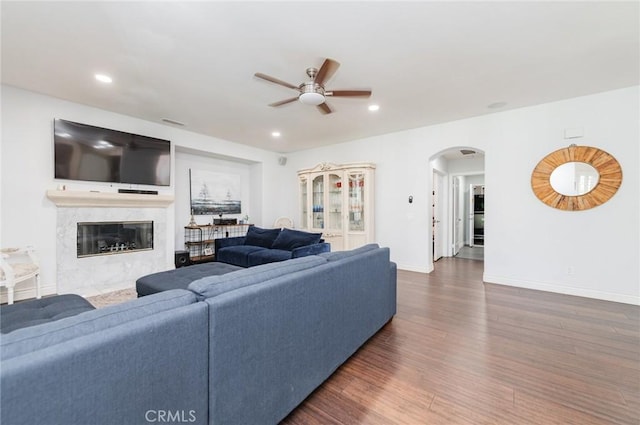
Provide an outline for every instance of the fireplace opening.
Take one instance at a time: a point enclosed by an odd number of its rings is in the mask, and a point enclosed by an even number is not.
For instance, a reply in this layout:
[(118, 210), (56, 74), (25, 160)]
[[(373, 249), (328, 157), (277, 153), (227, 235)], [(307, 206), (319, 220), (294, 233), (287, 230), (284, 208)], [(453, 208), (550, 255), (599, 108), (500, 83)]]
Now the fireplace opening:
[(77, 224), (77, 258), (92, 256), (119, 254), (140, 251), (153, 250), (153, 221), (127, 221), (125, 222), (83, 222)]

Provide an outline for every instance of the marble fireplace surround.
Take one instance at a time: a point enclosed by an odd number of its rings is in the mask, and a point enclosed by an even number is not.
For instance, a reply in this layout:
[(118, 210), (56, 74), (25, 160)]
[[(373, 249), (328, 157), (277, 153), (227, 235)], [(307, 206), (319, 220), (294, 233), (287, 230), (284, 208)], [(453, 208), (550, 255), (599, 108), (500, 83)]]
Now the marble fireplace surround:
[[(168, 213), (167, 208), (173, 203), (174, 195), (146, 195), (97, 192), (84, 192), (49, 190), (46, 196), (57, 205), (56, 236), (56, 281), (58, 294), (73, 293), (88, 296), (134, 287), (136, 278), (148, 274), (167, 270), (167, 241), (170, 236), (167, 227)], [(77, 223), (82, 222), (101, 222), (105, 221), (154, 221), (154, 249), (145, 251), (132, 252), (125, 255), (109, 255), (77, 258)]]

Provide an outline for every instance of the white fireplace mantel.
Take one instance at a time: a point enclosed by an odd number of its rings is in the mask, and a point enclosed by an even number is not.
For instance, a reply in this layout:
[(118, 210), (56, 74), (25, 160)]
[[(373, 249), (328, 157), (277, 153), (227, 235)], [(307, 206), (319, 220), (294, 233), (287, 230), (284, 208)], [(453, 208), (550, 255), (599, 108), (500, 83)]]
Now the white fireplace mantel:
[(47, 190), (46, 195), (57, 207), (100, 207), (123, 208), (139, 207), (142, 208), (162, 208), (167, 207), (174, 202), (174, 195), (168, 195), (136, 194), (126, 193), (104, 192), (80, 191), (54, 190)]

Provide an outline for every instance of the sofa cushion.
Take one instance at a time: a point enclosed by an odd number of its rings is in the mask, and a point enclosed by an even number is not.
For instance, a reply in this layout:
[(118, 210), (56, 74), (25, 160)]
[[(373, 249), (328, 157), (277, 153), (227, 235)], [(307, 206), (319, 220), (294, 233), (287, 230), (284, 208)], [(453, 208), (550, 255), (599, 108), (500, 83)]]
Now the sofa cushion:
[(158, 292), (173, 289), (186, 289), (190, 283), (203, 277), (223, 274), (242, 269), (242, 267), (230, 264), (218, 262), (208, 262), (161, 272), (150, 274), (137, 279), (136, 284), (136, 290), (139, 297), (149, 295)]
[(0, 359), (4, 360), (50, 346), (63, 343), (69, 340), (101, 331), (164, 311), (191, 304), (197, 301), (195, 294), (185, 290), (177, 289), (158, 293), (102, 308), (84, 312), (73, 316), (35, 326), (19, 329), (3, 335), (0, 339)]
[(239, 245), (222, 248), (216, 252), (216, 261), (227, 263), (243, 267), (249, 267), (248, 260), (248, 255), (251, 253), (268, 249), (262, 247), (247, 245)]
[(5, 305), (0, 308), (0, 333), (7, 333), (22, 328), (59, 320), (63, 318), (73, 316), (86, 311), (90, 311), (96, 308), (91, 303), (79, 295), (73, 294), (65, 294), (20, 302), (10, 305)]
[(244, 245), (248, 245), (261, 247), (266, 248), (270, 248), (280, 233), (282, 231), (278, 228), (274, 229), (265, 229), (254, 226), (250, 226), (245, 237)]
[(371, 243), (351, 250), (345, 251), (340, 251), (328, 252), (317, 254), (326, 259), (330, 262), (332, 261), (336, 261), (352, 257), (379, 248), (379, 245), (376, 243)]
[(248, 266), (251, 267), (263, 264), (282, 261), (287, 260), (292, 258), (292, 253), (291, 251), (276, 249), (266, 249), (250, 253), (248, 257)]
[(277, 277), (318, 266), (327, 263), (326, 259), (316, 256), (309, 256), (285, 261), (265, 264), (241, 270), (223, 275), (206, 277), (198, 280), (189, 285), (189, 290), (193, 291), (200, 299), (210, 298), (232, 290), (264, 282)]
[(272, 249), (277, 249), (290, 251), (296, 248), (313, 244), (319, 243), (322, 235), (321, 233), (313, 233), (294, 230), (285, 228), (279, 234), (271, 246)]

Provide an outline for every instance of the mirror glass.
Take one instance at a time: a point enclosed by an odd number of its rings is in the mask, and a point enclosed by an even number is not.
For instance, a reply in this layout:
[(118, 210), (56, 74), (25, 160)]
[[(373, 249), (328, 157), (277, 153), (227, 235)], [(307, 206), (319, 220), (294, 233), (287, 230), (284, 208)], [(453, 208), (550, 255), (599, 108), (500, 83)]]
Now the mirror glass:
[(587, 194), (595, 188), (599, 179), (599, 172), (591, 165), (584, 162), (567, 162), (554, 169), (550, 176), (550, 183), (554, 190), (562, 195), (573, 196), (577, 196)]

